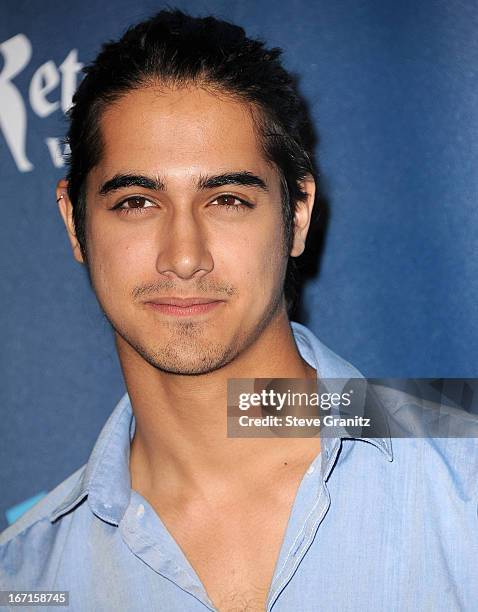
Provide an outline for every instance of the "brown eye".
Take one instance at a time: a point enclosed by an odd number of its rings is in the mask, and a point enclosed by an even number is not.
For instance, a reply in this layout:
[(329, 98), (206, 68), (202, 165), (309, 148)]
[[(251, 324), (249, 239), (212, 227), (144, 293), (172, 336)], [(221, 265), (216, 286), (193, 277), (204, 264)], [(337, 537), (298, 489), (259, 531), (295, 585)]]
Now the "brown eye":
[(238, 199), (233, 196), (229, 195), (218, 196), (217, 200), (219, 204), (227, 206), (233, 206), (238, 205), (239, 201)]
[(121, 212), (128, 212), (132, 211), (139, 212), (145, 209), (155, 207), (155, 204), (153, 203), (145, 197), (139, 196), (131, 196), (122, 201), (112, 208), (113, 210), (117, 210)]
[(137, 197), (131, 197), (123, 201), (119, 206), (121, 208), (145, 208), (150, 206), (145, 206), (145, 202), (152, 206), (154, 205), (145, 198), (136, 196)]
[(244, 210), (248, 208), (253, 208), (252, 204), (245, 200), (229, 194), (224, 194), (217, 197), (212, 203), (218, 206), (227, 210)]
[(136, 198), (131, 198), (124, 203), (127, 203), (130, 208), (139, 208), (143, 207), (145, 200), (144, 198), (134, 197)]

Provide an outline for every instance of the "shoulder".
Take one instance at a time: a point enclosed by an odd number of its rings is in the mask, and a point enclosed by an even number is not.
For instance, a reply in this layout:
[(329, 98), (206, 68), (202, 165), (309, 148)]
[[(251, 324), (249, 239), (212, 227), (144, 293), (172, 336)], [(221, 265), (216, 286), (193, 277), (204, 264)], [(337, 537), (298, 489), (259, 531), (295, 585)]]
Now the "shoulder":
[[(460, 402), (451, 400), (439, 390), (435, 388), (434, 382), (427, 379), (419, 380), (410, 380), (406, 379), (393, 381), (388, 385), (383, 381), (376, 379), (372, 379), (372, 387), (378, 402), (377, 406), (386, 414), (392, 437), (454, 438), (472, 441), (461, 445), (470, 445), (474, 447), (478, 438), (478, 414), (462, 407)], [(457, 387), (454, 391), (462, 391)], [(474, 405), (469, 407), (477, 409)]]
[(34, 580), (33, 576), (29, 575), (29, 568), (41, 567), (41, 562), (48, 557), (54, 545), (55, 538), (59, 528), (59, 522), (54, 523), (50, 519), (53, 512), (78, 486), (86, 466), (84, 465), (64, 480), (34, 506), (25, 513), (14, 523), (5, 529), (0, 535), (0, 582), (9, 584), (8, 579), (21, 573), (26, 578)]
[(447, 517), (449, 528), (452, 523), (462, 521), (463, 525), (471, 523), (474, 529), (477, 525), (478, 497), (478, 438), (418, 437), (392, 439), (393, 458), (391, 474), (395, 475), (389, 486), (401, 501), (404, 495), (415, 504), (417, 512), (422, 507), (427, 507), (434, 516)]
[(414, 473), (418, 481), (441, 492), (443, 496), (450, 496), (452, 491), (464, 501), (475, 503), (478, 497), (478, 415), (449, 406), (441, 402), (436, 402), (402, 396), (393, 409), (389, 411), (389, 421), (393, 452), (398, 462), (408, 467), (409, 473)]
[(37, 523), (45, 520), (49, 521), (50, 516), (56, 508), (71, 492), (79, 482), (87, 464), (85, 464), (69, 476), (59, 484), (36, 504), (26, 512), (15, 522), (0, 533), (0, 549), (13, 539), (20, 535), (26, 530), (33, 526)]

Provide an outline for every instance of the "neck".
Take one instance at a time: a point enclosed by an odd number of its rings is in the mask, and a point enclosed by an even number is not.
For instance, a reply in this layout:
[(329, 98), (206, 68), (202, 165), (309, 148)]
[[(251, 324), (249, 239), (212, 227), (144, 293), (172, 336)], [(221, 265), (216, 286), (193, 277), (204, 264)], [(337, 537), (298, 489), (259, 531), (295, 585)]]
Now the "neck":
[(283, 313), (271, 322), (256, 342), (227, 365), (205, 375), (178, 375), (164, 372), (151, 365), (120, 337), (116, 335), (117, 348), (136, 422), (135, 435), (131, 446), (130, 467), (133, 488), (150, 499), (165, 491), (170, 496), (185, 490), (202, 494), (213, 491), (247, 487), (249, 483), (258, 483), (262, 474), (266, 483), (272, 472), (286, 465), (289, 469), (309, 463), (320, 450), (320, 439), (280, 438), (227, 438), (227, 379), (232, 378), (300, 378), (316, 379), (317, 373), (300, 357), (286, 314)]

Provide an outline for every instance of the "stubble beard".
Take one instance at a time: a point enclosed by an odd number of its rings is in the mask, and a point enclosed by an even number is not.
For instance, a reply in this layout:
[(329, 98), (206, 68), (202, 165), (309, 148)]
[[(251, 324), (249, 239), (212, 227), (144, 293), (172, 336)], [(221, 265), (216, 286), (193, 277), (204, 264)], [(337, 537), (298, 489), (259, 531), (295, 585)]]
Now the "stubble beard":
[(283, 290), (274, 294), (264, 310), (261, 318), (252, 329), (239, 329), (227, 344), (208, 340), (204, 323), (189, 321), (175, 321), (163, 323), (169, 341), (159, 346), (137, 341), (124, 329), (117, 325), (104, 313), (110, 324), (118, 335), (148, 363), (159, 370), (167, 373), (179, 375), (202, 375), (210, 373), (223, 367), (230, 363), (253, 344), (254, 344), (278, 313), (283, 303)]

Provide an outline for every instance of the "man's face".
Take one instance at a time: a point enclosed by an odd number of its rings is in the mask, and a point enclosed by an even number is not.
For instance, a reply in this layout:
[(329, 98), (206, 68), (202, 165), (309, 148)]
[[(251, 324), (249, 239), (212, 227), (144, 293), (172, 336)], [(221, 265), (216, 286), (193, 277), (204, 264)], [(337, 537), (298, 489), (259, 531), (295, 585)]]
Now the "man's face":
[[(288, 255), (284, 250), (280, 181), (277, 171), (265, 160), (248, 107), (230, 98), (192, 87), (185, 89), (164, 89), (146, 88), (130, 92), (105, 111), (101, 119), (101, 131), (104, 149), (101, 161), (88, 176), (86, 236), (90, 277), (99, 302), (118, 335), (151, 364), (165, 371), (186, 374), (206, 373), (227, 364), (257, 339), (262, 331), (279, 312), (284, 313), (283, 285)], [(170, 298), (200, 298), (210, 305), (186, 307), (158, 303)]]

